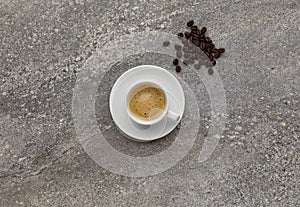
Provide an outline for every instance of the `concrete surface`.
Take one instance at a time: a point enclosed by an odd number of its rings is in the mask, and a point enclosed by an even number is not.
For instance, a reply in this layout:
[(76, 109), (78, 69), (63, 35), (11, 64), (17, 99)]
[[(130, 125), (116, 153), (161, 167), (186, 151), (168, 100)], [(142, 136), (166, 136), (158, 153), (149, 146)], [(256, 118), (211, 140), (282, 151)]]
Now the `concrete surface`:
[[(250, 1), (246, 0), (160, 1), (95, 1), (89, 0), (61, 1), (31, 0), (27, 1), (1, 0), (0, 5), (0, 142), (0, 206), (88, 206), (263, 206), (300, 206), (300, 125), (299, 121), (300, 41), (300, 4), (298, 0)], [(192, 17), (199, 25), (206, 25), (209, 34), (217, 45), (226, 48), (226, 53), (218, 62), (216, 67), (222, 79), (226, 92), (228, 116), (224, 133), (216, 150), (211, 158), (200, 165), (196, 160), (210, 119), (209, 104), (204, 102), (200, 107), (201, 117), (201, 124), (198, 137), (193, 148), (187, 156), (174, 167), (165, 172), (155, 176), (144, 178), (131, 178), (113, 174), (97, 165), (84, 151), (76, 138), (71, 112), (72, 92), (77, 76), (85, 62), (104, 43), (121, 35), (139, 31), (153, 30), (175, 33), (183, 29), (186, 22)], [(107, 106), (102, 106), (113, 83), (108, 81), (103, 84), (104, 93), (99, 93), (99, 103), (106, 112), (98, 121), (113, 147), (125, 153), (135, 156), (146, 156), (159, 152), (172, 144), (172, 137), (148, 144), (139, 144), (124, 139), (118, 135), (107, 110)], [(122, 69), (149, 62), (150, 55), (120, 60), (113, 68), (120, 73)], [(193, 85), (201, 85), (200, 81), (183, 71), (181, 75)], [(207, 95), (200, 89), (198, 95), (199, 102)], [(108, 75), (108, 80), (116, 79), (117, 75)]]

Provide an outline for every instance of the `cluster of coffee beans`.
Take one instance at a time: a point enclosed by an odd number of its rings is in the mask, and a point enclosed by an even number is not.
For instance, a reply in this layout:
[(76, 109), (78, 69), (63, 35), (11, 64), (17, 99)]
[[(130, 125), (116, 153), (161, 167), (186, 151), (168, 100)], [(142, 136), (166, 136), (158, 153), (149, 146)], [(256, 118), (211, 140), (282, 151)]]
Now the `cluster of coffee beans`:
[(190, 31), (182, 32), (178, 33), (178, 37), (182, 40), (182, 44), (175, 44), (176, 56), (177, 58), (173, 60), (173, 63), (176, 67), (176, 72), (181, 72), (181, 67), (179, 64), (179, 60), (182, 60), (183, 64), (187, 65), (191, 64), (192, 66), (193, 64), (195, 69), (200, 69), (201, 65), (205, 65), (210, 68), (208, 71), (209, 74), (213, 74), (212, 66), (216, 65), (216, 59), (218, 59), (225, 50), (224, 48), (217, 49), (211, 39), (211, 38), (205, 35), (207, 29), (206, 27), (198, 28), (198, 26), (194, 25), (194, 20), (187, 21), (187, 25), (190, 29)]

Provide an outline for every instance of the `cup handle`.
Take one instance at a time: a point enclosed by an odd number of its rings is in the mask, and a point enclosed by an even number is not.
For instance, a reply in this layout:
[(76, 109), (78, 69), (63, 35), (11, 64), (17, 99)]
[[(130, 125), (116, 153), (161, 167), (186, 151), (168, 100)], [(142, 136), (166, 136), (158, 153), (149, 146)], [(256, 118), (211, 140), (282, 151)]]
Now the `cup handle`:
[(167, 114), (167, 117), (171, 119), (172, 120), (177, 122), (179, 120), (180, 116), (180, 115), (170, 110), (169, 110)]

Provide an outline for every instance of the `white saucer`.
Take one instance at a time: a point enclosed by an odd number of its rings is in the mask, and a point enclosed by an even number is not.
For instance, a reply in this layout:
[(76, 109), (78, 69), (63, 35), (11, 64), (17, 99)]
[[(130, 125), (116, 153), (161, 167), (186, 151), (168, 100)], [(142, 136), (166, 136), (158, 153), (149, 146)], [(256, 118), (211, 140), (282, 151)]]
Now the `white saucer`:
[[(110, 98), (110, 111), (113, 119), (118, 128), (122, 134), (131, 139), (142, 142), (155, 140), (163, 137), (170, 133), (177, 125), (180, 121), (183, 115), (185, 106), (185, 99), (183, 90), (179, 82), (171, 73), (164, 69), (156, 66), (148, 65), (142, 65), (131, 69), (122, 74), (115, 83), (111, 91)], [(167, 118), (167, 117), (158, 123), (150, 126), (144, 126), (134, 123), (129, 117), (127, 113), (126, 106), (126, 96), (131, 86), (141, 81), (150, 81), (158, 84), (163, 87), (168, 94), (170, 98), (169, 109), (181, 116), (176, 122)]]

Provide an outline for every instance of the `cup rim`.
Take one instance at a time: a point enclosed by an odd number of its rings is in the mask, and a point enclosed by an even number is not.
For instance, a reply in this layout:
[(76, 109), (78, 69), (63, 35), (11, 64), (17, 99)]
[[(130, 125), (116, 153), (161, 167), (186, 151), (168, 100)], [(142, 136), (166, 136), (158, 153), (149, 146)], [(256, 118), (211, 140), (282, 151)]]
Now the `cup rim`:
[[(169, 98), (166, 92), (161, 85), (155, 82), (151, 81), (139, 81), (132, 86), (127, 93), (126, 98), (126, 110), (130, 118), (135, 122), (142, 125), (151, 125), (157, 123), (163, 119), (166, 115), (169, 107)], [(158, 88), (161, 89), (164, 94), (166, 102), (166, 105), (164, 110), (159, 116), (152, 120), (143, 120), (138, 118), (134, 115), (131, 112), (129, 108), (129, 99), (132, 92), (135, 88), (144, 85), (148, 85), (146, 84), (153, 85)]]

